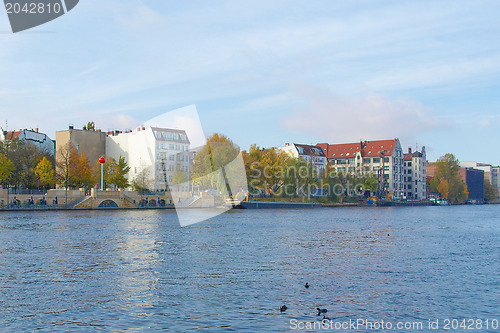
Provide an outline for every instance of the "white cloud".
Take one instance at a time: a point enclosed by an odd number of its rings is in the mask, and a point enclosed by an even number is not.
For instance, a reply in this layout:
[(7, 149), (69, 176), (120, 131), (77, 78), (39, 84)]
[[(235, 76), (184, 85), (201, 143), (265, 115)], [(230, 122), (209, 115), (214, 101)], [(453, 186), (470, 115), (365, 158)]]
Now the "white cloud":
[(403, 141), (413, 142), (419, 133), (436, 129), (444, 125), (434, 117), (431, 109), (419, 103), (408, 100), (391, 100), (386, 96), (372, 92), (359, 96), (349, 98), (317, 89), (306, 88), (301, 91), (306, 101), (305, 106), (296, 108), (294, 113), (285, 119), (282, 124), (286, 129), (313, 134), (324, 141), (334, 143), (357, 141), (364, 139), (372, 140), (381, 139), (399, 138)]

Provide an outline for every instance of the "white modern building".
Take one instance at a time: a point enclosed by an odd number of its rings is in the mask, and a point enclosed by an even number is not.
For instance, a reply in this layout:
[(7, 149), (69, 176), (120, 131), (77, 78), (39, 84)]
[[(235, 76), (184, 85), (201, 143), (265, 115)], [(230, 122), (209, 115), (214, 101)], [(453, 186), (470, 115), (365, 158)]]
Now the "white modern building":
[(335, 144), (321, 143), (316, 144), (321, 148), (325, 154), (329, 165), (338, 173), (358, 175), (362, 176), (366, 175), (370, 175), (378, 178), (380, 189), (394, 199), (403, 197), (404, 193), (403, 185), (404, 181), (403, 176), (404, 167), (403, 160), (403, 153), (399, 139), (385, 140), (363, 141), (352, 143)]
[(0, 128), (0, 141), (8, 141), (17, 139), (23, 141), (29, 142), (36, 146), (39, 150), (49, 154), (53, 156), (55, 155), (55, 142), (52, 140), (45, 134), (38, 131), (38, 128), (29, 130), (25, 129), (17, 131), (6, 131)]
[(322, 149), (316, 146), (291, 143), (293, 144), (286, 143), (284, 147), (278, 147), (278, 149), (287, 153), (291, 156), (295, 158), (299, 158), (311, 164), (315, 167), (318, 174), (322, 174), (326, 168), (327, 160), (325, 155)]
[(422, 147), (421, 151), (412, 152), (411, 148), (408, 148), (408, 153), (404, 155), (404, 195), (407, 200), (424, 200), (427, 198), (426, 191), (426, 156), (425, 147)]
[(106, 155), (115, 158), (117, 161), (120, 156), (124, 157), (130, 168), (128, 175), (128, 180), (130, 183), (135, 182), (150, 189), (162, 191), (168, 189), (176, 191), (190, 191), (189, 185), (178, 185), (181, 183), (187, 183), (189, 180), (190, 168), (190, 142), (184, 130), (171, 129), (154, 127), (141, 127), (136, 131), (108, 133), (106, 140)]

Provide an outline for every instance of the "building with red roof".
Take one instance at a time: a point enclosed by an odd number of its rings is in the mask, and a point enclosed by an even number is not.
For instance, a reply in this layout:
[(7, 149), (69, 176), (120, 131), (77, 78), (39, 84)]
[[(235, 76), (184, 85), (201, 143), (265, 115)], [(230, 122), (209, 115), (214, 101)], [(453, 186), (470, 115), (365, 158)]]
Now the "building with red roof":
[(329, 166), (337, 172), (358, 175), (371, 175), (376, 176), (379, 180), (379, 192), (388, 194), (394, 198), (402, 198), (404, 194), (403, 187), (403, 174), (404, 170), (403, 157), (403, 153), (399, 139), (392, 139), (390, 140), (360, 141), (360, 142), (338, 144), (318, 143), (316, 146), (320, 147), (325, 154)]
[(39, 150), (54, 156), (55, 152), (55, 142), (46, 135), (46, 134), (39, 132), (38, 128), (34, 129), (25, 129), (17, 131), (12, 131), (0, 130), (0, 141), (7, 141), (18, 140), (28, 142), (36, 146)]

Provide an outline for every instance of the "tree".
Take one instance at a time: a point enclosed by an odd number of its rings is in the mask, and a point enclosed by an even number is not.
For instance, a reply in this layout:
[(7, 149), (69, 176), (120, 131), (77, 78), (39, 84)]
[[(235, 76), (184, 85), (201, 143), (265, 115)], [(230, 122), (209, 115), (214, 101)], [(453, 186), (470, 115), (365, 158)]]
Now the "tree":
[(175, 184), (181, 184), (187, 181), (188, 178), (186, 173), (184, 172), (179, 171), (181, 170), (176, 169), (173, 174), (172, 177), (172, 182)]
[(70, 186), (70, 182), (73, 177), (72, 173), (71, 154), (71, 148), (69, 144), (67, 146), (61, 147), (57, 149), (56, 166), (56, 171), (55, 175), (57, 184), (61, 185), (67, 190)]
[(39, 149), (31, 143), (23, 140), (15, 139), (4, 142), (0, 145), (0, 153), (3, 153), (13, 164), (15, 168), (6, 182), (19, 188), (36, 188), (38, 185), (38, 178), (35, 173), (35, 167), (45, 156), (50, 162), (53, 157)]
[(3, 184), (7, 183), (7, 181), (15, 169), (14, 165), (4, 154), (0, 153), (0, 182)]
[(498, 188), (492, 185), (488, 179), (485, 179), (484, 182), (484, 196), (486, 201), (489, 202), (494, 202), (498, 200), (499, 194)]
[(89, 122), (88, 121), (87, 125), (83, 126), (83, 130), (95, 131), (95, 125), (93, 121)]
[(435, 177), (431, 179), (429, 185), (430, 186), (429, 188), (431, 193), (437, 193), (439, 192), (438, 187), (440, 183), (439, 179), (436, 177)]
[(152, 186), (153, 182), (153, 180), (150, 167), (146, 166), (142, 166), (142, 167), (136, 175), (133, 180), (132, 185), (135, 191), (145, 191), (149, 190)]
[(442, 195), (441, 196), (447, 199), (449, 198), (449, 185), (447, 181), (445, 180), (443, 180), (437, 187), (438, 192)]
[(79, 188), (84, 188), (89, 189), (93, 186), (94, 182), (93, 175), (93, 169), (90, 160), (83, 153), (78, 153), (75, 149), (71, 149), (70, 156), (70, 174), (72, 177), (71, 182), (72, 186)]
[(119, 155), (119, 159), (117, 163), (116, 160), (113, 166), (112, 164), (112, 171), (111, 176), (109, 180), (110, 183), (115, 185), (118, 188), (123, 189), (129, 187), (130, 185), (126, 177), (125, 177), (128, 173), (130, 170), (130, 168), (125, 160), (125, 158)]
[(443, 195), (446, 199), (452, 203), (456, 203), (462, 201), (467, 200), (468, 194), (466, 186), (462, 179), (460, 178), (459, 173), (460, 167), (458, 159), (452, 154), (446, 154), (439, 158), (436, 163), (437, 169), (436, 177), (439, 179), (440, 183), (446, 182), (447, 184), (447, 191), (444, 191), (446, 184), (441, 187), (442, 191), (438, 191), (442, 194), (448, 192), (447, 196)]
[[(218, 193), (224, 193), (229, 188), (225, 178), (226, 166), (236, 158), (239, 153), (239, 149), (227, 136), (217, 133), (207, 139), (207, 143), (195, 156), (191, 170), (191, 178), (195, 184), (199, 184), (202, 188), (216, 188)], [(223, 173), (221, 178), (220, 175), (219, 170)]]
[(43, 159), (39, 162), (35, 168), (35, 174), (39, 177), (40, 183), (42, 186), (49, 187), (53, 186), (55, 182), (54, 177), (55, 171), (51, 162), (45, 157), (43, 157)]

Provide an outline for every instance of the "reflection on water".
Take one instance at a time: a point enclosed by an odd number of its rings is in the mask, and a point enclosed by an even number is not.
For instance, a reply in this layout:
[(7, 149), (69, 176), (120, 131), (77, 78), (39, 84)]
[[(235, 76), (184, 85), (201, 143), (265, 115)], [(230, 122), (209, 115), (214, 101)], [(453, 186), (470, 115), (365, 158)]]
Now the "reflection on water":
[[(145, 331), (159, 329), (187, 331), (205, 328), (211, 330), (288, 331), (290, 319), (317, 322), (316, 307), (329, 308), (328, 316), (335, 321), (363, 318), (391, 320), (419, 320), (451, 318), (498, 318), (500, 269), (497, 262), (500, 252), (498, 215), (500, 206), (465, 206), (461, 207), (418, 207), (378, 209), (363, 208), (274, 211), (232, 211), (207, 222), (184, 228), (179, 227), (175, 213), (167, 211), (42, 212), (2, 213), (0, 223), (0, 331), (59, 331), (92, 329)], [(289, 307), (284, 314), (278, 310), (283, 303)], [(310, 288), (304, 288), (304, 282), (309, 282)]]

